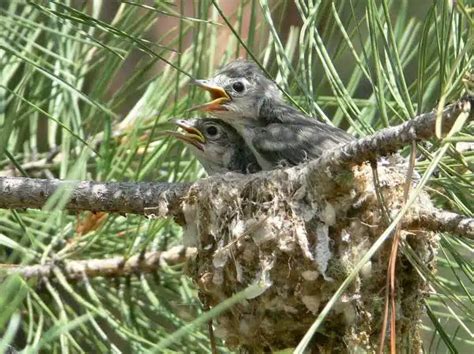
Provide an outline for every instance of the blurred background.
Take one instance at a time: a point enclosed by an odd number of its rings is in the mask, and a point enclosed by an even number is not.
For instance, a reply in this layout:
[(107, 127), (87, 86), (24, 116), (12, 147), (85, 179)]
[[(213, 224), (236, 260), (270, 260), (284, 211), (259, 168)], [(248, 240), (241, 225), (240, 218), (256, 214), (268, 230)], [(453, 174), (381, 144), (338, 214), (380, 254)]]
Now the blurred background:
[[(406, 120), (472, 92), (472, 5), (464, 1), (425, 2), (377, 0), (359, 0), (135, 1), (21, 1), (0, 1), (0, 176), (20, 176), (107, 181), (193, 181), (206, 175), (182, 144), (159, 133), (173, 127), (168, 120), (198, 116), (187, 109), (206, 100), (206, 94), (189, 84), (191, 78), (205, 78), (233, 58), (244, 57), (257, 61), (280, 86), (289, 101), (317, 119), (340, 127), (359, 137)], [(42, 284), (12, 278), (0, 283), (0, 343), (30, 350), (55, 351), (139, 352), (166, 348), (177, 351), (210, 352), (206, 326), (193, 326), (187, 333), (174, 336), (177, 330), (204, 312), (195, 290), (180, 269), (169, 268), (157, 275), (130, 277), (126, 279), (93, 279), (85, 283), (52, 280)], [(147, 220), (134, 216), (80, 214), (75, 216), (61, 210), (69, 194), (56, 195), (44, 211), (0, 211), (0, 263), (21, 264), (70, 259), (104, 258), (119, 255), (132, 255), (147, 250), (163, 250), (180, 243), (182, 230), (170, 220)], [(421, 275), (430, 279), (432, 296), (427, 300), (424, 338), (426, 352), (468, 352), (472, 345), (473, 311), (472, 244), (448, 235), (442, 235), (438, 274), (414, 262)], [(448, 151), (438, 159), (441, 144), (438, 140), (419, 144), (417, 169), (422, 175), (435, 163), (437, 172), (429, 175), (428, 189), (437, 206), (473, 216), (473, 128), (469, 126), (451, 140)]]

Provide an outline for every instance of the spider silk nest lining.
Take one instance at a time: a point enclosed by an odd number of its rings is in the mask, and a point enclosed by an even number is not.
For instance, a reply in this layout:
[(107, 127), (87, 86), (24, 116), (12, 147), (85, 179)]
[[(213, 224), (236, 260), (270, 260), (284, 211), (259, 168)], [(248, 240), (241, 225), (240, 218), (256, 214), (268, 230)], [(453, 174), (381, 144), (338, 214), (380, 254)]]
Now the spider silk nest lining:
[[(259, 283), (261, 291), (226, 311), (214, 320), (215, 334), (223, 339), (230, 348), (238, 347), (250, 350), (281, 349), (296, 346), (331, 296), (387, 226), (376, 195), (371, 167), (365, 164), (333, 177), (328, 171), (321, 171), (318, 177), (306, 178), (304, 166), (274, 172), (271, 179), (263, 174), (250, 175), (246, 178), (229, 173), (191, 190), (183, 202), (185, 220), (184, 245), (197, 247), (197, 257), (188, 264), (187, 271), (198, 286), (201, 301), (212, 307), (251, 285)], [(387, 266), (391, 243), (387, 242), (364, 267), (334, 307), (314, 339), (315, 344), (321, 349), (334, 350), (360, 347), (370, 351), (374, 349), (379, 336), (384, 304)], [(421, 301), (427, 286), (404, 256), (399, 256), (397, 267), (397, 334), (412, 337), (420, 345), (418, 330), (422, 313)], [(393, 217), (403, 204), (403, 189), (407, 169), (396, 164), (378, 164), (380, 191), (389, 215)], [(402, 240), (411, 246), (423, 263), (434, 270), (439, 237), (429, 231), (401, 229)], [(426, 193), (422, 192), (408, 214), (415, 213), (419, 206), (430, 207), (431, 203)]]

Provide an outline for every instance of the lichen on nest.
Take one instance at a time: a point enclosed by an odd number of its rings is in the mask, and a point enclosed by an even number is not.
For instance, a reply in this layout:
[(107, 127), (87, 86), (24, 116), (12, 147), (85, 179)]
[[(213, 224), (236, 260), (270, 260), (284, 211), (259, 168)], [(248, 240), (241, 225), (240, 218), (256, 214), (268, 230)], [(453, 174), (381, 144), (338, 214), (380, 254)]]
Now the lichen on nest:
[[(370, 165), (361, 165), (339, 179), (329, 176), (319, 179), (320, 183), (308, 183), (302, 167), (273, 172), (271, 180), (257, 173), (244, 179), (228, 174), (190, 191), (184, 202), (186, 228), (185, 244), (197, 246), (197, 258), (188, 266), (189, 274), (196, 282), (202, 299), (212, 307), (252, 284), (259, 283), (262, 292), (233, 307), (214, 320), (215, 333), (231, 348), (246, 348), (251, 351), (288, 348), (296, 345), (341, 283), (386, 227), (376, 194)], [(373, 351), (381, 320), (389, 246), (385, 245), (362, 270), (352, 285), (339, 300), (314, 340), (318, 349), (345, 350), (350, 345)], [(397, 275), (399, 314), (404, 323), (396, 328), (405, 331), (416, 331), (421, 314), (420, 300), (424, 293), (425, 284), (407, 260), (400, 256), (400, 267), (404, 272)], [(390, 165), (378, 167), (380, 190), (388, 210), (395, 213), (403, 203), (404, 170)], [(436, 235), (416, 230), (408, 234), (404, 229), (403, 234), (424, 262), (433, 266), (437, 247)], [(427, 197), (423, 195), (419, 197), (426, 205)]]

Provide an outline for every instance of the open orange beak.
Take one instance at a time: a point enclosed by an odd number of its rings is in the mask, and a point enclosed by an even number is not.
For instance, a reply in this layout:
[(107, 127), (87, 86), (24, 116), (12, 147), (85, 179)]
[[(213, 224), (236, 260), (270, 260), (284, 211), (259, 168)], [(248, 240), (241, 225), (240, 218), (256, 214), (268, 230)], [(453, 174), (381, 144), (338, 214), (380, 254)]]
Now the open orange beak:
[(206, 142), (206, 139), (200, 131), (185, 120), (175, 120), (174, 123), (185, 132), (175, 131), (164, 131), (163, 133), (167, 135), (172, 136), (186, 143), (190, 144), (194, 146), (198, 149), (202, 151)]
[(230, 101), (231, 101), (231, 98), (223, 88), (214, 85), (207, 80), (194, 80), (194, 84), (204, 89), (210, 93), (212, 101), (201, 105), (195, 106), (190, 109), (192, 111), (196, 110), (209, 111), (223, 111), (228, 110), (221, 105)]

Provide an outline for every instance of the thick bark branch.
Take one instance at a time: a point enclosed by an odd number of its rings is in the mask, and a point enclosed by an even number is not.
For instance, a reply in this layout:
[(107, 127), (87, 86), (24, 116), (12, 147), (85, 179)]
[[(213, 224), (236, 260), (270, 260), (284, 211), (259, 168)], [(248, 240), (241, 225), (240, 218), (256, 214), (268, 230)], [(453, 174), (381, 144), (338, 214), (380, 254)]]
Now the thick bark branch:
[(459, 214), (443, 210), (435, 209), (428, 209), (424, 210), (420, 210), (418, 214), (403, 223), (407, 227), (412, 227), (421, 228), (425, 230), (430, 230), (436, 232), (445, 232), (463, 236), (470, 239), (474, 239), (474, 218), (470, 218)]
[[(381, 130), (372, 135), (357, 140), (327, 152), (318, 159), (310, 163), (310, 170), (320, 169), (323, 166), (335, 167), (339, 166), (360, 164), (366, 161), (373, 161), (380, 156), (385, 156), (398, 150), (414, 141), (426, 140), (434, 136), (437, 112), (424, 113), (403, 124)], [(465, 112), (469, 114), (468, 121), (474, 119), (474, 111), (472, 108), (474, 101), (474, 97), (466, 97), (457, 102), (446, 107), (442, 113), (442, 129), (443, 133), (447, 133), (452, 127), (459, 115)]]
[(181, 264), (186, 261), (196, 253), (196, 249), (178, 246), (162, 252), (158, 251), (144, 253), (127, 258), (121, 256), (104, 259), (72, 260), (68, 260), (61, 264), (26, 265), (28, 266), (5, 264), (0, 266), (0, 274), (9, 275), (17, 274), (27, 278), (35, 278), (48, 277), (52, 276), (55, 269), (62, 269), (67, 279), (80, 279), (84, 277), (114, 277), (148, 273), (156, 271), (164, 264), (171, 266)]
[(190, 184), (184, 183), (152, 183), (118, 182), (67, 181), (12, 177), (0, 177), (0, 208), (16, 209), (33, 208), (42, 208), (46, 202), (59, 188), (65, 193), (71, 193), (65, 209), (73, 211), (96, 211), (141, 214), (147, 215), (152, 214), (159, 216), (175, 216), (181, 213), (180, 201), (189, 189)]
[[(66, 210), (79, 211), (85, 210), (94, 211), (142, 214), (152, 214), (160, 217), (181, 215), (181, 200), (188, 192), (192, 184), (168, 183), (101, 182), (81, 181), (68, 181), (5, 177), (0, 177), (0, 208), (42, 208), (50, 196), (60, 188), (64, 188), (64, 192), (70, 192), (71, 196), (65, 206)], [(429, 112), (421, 115), (401, 125), (381, 130), (374, 135), (363, 138), (329, 151), (321, 157), (305, 166), (309, 179), (313, 176), (317, 183), (321, 171), (326, 171), (328, 167), (341, 167), (351, 164), (358, 164), (391, 153), (415, 140), (428, 139), (434, 135), (436, 116), (436, 112)], [(474, 112), (471, 108), (473, 101), (471, 96), (445, 108), (442, 114), (443, 131), (450, 129), (461, 112), (469, 112), (469, 121), (473, 118)], [(259, 174), (259, 176), (271, 180), (275, 171), (267, 171)], [(210, 179), (217, 180), (223, 177), (215, 176)], [(252, 176), (241, 176), (243, 180)]]

